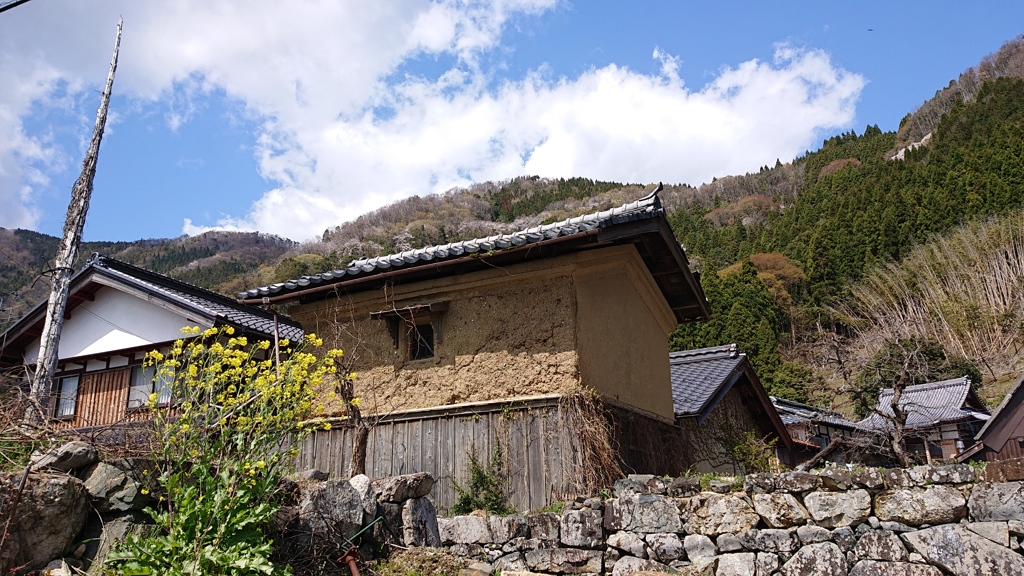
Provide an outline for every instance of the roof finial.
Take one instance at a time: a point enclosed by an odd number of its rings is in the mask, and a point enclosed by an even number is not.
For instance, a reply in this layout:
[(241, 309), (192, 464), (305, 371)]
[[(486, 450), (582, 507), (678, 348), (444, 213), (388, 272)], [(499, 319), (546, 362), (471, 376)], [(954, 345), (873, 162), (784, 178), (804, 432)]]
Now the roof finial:
[(650, 200), (658, 196), (658, 193), (663, 190), (663, 185), (660, 181), (657, 186), (649, 193), (640, 200), (641, 202)]

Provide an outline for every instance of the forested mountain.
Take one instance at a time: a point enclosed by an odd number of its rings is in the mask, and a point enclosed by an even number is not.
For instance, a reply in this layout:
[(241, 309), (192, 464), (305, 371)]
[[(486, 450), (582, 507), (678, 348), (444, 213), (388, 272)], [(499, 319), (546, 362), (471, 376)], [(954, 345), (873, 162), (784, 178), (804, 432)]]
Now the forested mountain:
[[(817, 150), (746, 175), (726, 176), (700, 186), (666, 185), (661, 195), (674, 229), (698, 269), (714, 315), (710, 322), (680, 327), (670, 337), (673, 350), (739, 342), (771, 393), (843, 408), (837, 388), (855, 384), (866, 366), (884, 354), (886, 346), (915, 344), (933, 356), (935, 369), (924, 378), (973, 374), (989, 402), (999, 401), (1008, 381), (1024, 368), (1019, 343), (1024, 332), (1024, 231), (1024, 37), (1018, 37), (965, 73), (901, 122), (899, 132), (882, 132), (876, 125), (830, 138)], [(578, 178), (552, 179), (527, 176), (426, 196), (405, 199), (325, 231), (320, 241), (299, 245), (261, 234), (211, 233), (191, 238), (120, 243), (87, 243), (81, 254), (99, 251), (228, 294), (248, 288), (347, 265), (351, 259), (516, 230), (619, 205), (639, 198), (644, 186)], [(32, 232), (0, 230), (0, 289), (7, 294), (3, 310), (22, 310), (44, 294), (43, 281), (27, 288), (55, 251), (57, 239)]]

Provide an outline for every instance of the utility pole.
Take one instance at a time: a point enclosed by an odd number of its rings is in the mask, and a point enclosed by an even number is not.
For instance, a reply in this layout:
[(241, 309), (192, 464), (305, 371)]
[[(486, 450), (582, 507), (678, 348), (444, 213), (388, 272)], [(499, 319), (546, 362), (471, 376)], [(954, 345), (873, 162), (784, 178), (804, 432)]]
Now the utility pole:
[(81, 173), (74, 185), (63, 231), (63, 236), (59, 245), (52, 274), (52, 283), (36, 365), (36, 371), (30, 387), (29, 407), (24, 418), (30, 423), (40, 423), (47, 417), (40, 400), (51, 391), (53, 375), (57, 366), (59, 340), (68, 298), (69, 285), (80, 246), (82, 233), (91, 196), (101, 140), (104, 132), (109, 102), (117, 64), (123, 19), (119, 19), (114, 49), (109, 72), (97, 114), (92, 138), (84, 160)]

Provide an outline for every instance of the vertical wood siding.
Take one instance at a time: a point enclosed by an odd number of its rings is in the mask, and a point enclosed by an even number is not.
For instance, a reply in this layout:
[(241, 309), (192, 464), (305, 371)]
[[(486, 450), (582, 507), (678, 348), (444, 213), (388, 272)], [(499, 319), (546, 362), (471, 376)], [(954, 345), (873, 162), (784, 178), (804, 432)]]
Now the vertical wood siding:
[[(447, 512), (457, 498), (454, 483), (465, 484), (468, 478), (470, 452), (483, 464), (488, 463), (495, 449), (500, 449), (508, 466), (510, 502), (519, 510), (535, 509), (574, 495), (569, 493), (575, 469), (580, 465), (576, 435), (569, 429), (556, 402), (547, 405), (515, 408), (474, 407), (409, 418), (398, 416), (370, 429), (366, 465), (367, 475), (375, 478), (418, 472), (429, 472), (437, 481), (430, 497), (440, 512)], [(354, 433), (350, 428), (339, 426), (327, 431), (316, 431), (299, 446), (297, 461), (298, 470), (316, 468), (336, 477), (350, 477), (350, 451)]]
[(58, 423), (59, 428), (79, 428), (101, 426), (117, 423), (125, 420), (130, 369), (126, 368), (111, 370), (81, 374), (74, 418), (63, 420)]

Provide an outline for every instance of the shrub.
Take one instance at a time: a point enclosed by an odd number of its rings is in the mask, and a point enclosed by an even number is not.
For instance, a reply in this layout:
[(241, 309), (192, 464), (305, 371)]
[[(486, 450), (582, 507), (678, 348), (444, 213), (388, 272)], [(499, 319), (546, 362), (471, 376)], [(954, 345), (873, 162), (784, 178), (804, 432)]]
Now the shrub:
[(469, 452), (470, 466), (470, 478), (465, 488), (454, 482), (454, 487), (458, 496), (457, 500), (451, 510), (453, 514), (466, 514), (476, 510), (482, 510), (499, 515), (507, 515), (515, 512), (508, 502), (504, 487), (504, 466), (500, 449), (495, 449), (490, 462), (485, 469), (473, 454)]
[[(157, 378), (172, 379), (172, 406), (157, 407), (157, 394), (150, 395), (149, 407), (154, 423), (154, 456), (159, 464), (158, 480), (163, 492), (158, 506), (146, 510), (158, 528), (153, 536), (130, 535), (108, 555), (105, 567), (124, 574), (200, 575), (290, 574), (289, 568), (271, 563), (272, 543), (263, 534), (278, 505), (274, 503), (279, 480), (295, 454), (289, 443), (298, 443), (310, 428), (296, 425), (314, 415), (314, 398), (321, 381), (336, 371), (335, 362), (342, 352), (330, 351), (319, 358), (303, 350), (290, 351), (288, 341), (281, 340), (283, 361), (277, 366), (266, 340), (250, 345), (244, 337), (233, 337), (232, 327), (190, 330), (195, 338), (177, 341), (166, 358), (157, 351), (148, 355), (146, 363), (157, 368)], [(323, 344), (314, 336), (304, 338), (305, 348)]]

